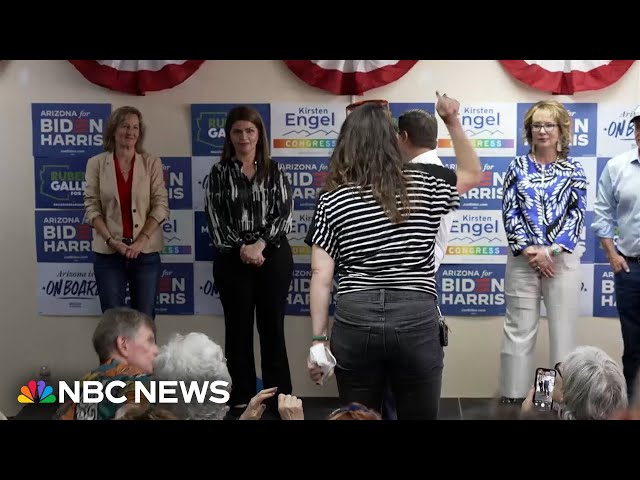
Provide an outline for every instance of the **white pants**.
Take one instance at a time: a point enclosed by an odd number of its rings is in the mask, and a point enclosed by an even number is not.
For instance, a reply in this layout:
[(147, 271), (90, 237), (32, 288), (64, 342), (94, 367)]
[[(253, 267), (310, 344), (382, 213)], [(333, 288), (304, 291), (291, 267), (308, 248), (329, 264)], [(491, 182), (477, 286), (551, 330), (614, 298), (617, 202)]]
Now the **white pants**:
[[(500, 391), (502, 396), (513, 398), (524, 398), (533, 384), (536, 366), (551, 368), (575, 348), (575, 328), (579, 311), (578, 300), (580, 289), (580, 258), (583, 251), (576, 250), (575, 254), (564, 253), (554, 258), (555, 278), (539, 278), (536, 273), (528, 264), (525, 255), (515, 257), (510, 254), (507, 259), (505, 279), (506, 311), (501, 356), (501, 374)], [(549, 329), (550, 356), (549, 365), (534, 365), (534, 354), (540, 315), (540, 300), (541, 294), (546, 306)]]

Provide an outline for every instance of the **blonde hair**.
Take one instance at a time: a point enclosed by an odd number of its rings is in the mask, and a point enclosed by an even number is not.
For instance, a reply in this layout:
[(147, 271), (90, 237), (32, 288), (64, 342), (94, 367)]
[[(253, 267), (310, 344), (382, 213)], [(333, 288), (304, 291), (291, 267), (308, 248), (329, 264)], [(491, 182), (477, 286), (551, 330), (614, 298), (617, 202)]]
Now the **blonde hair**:
[(556, 100), (544, 100), (536, 103), (529, 108), (524, 117), (524, 138), (530, 147), (530, 152), (533, 152), (533, 144), (531, 126), (533, 121), (533, 117), (536, 112), (541, 111), (547, 113), (553, 117), (558, 126), (559, 132), (559, 140), (558, 138), (559, 148), (558, 153), (560, 158), (564, 159), (568, 158), (572, 136), (572, 128), (571, 117), (565, 106)]
[(127, 116), (131, 115), (135, 115), (138, 117), (139, 125), (139, 135), (135, 147), (136, 152), (141, 154), (145, 153), (143, 143), (145, 138), (146, 128), (141, 112), (134, 107), (128, 106), (124, 106), (113, 111), (108, 120), (104, 136), (104, 150), (112, 153), (115, 149), (115, 134), (117, 129)]

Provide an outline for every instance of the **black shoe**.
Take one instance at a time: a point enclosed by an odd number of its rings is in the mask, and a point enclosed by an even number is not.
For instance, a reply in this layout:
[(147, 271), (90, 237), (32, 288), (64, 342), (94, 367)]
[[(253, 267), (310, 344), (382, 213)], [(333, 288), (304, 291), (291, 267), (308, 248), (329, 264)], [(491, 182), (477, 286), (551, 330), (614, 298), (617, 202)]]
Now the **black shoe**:
[(517, 404), (522, 403), (522, 402), (524, 399), (513, 398), (507, 397), (502, 396), (500, 402), (502, 404)]

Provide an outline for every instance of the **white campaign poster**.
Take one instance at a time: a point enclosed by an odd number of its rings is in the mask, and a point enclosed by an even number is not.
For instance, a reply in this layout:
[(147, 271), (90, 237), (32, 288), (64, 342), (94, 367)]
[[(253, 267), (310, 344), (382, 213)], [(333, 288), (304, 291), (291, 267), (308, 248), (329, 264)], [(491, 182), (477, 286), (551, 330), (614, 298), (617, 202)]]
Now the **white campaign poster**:
[(292, 229), (287, 236), (293, 253), (294, 263), (310, 263), (311, 247), (307, 245), (304, 241), (309, 230), (309, 227), (313, 220), (314, 210), (294, 210), (292, 213)]
[(213, 279), (213, 262), (194, 262), (194, 314), (199, 315), (223, 315), (223, 309), (220, 301), (218, 292)]
[(38, 263), (38, 288), (37, 295), (38, 315), (85, 316), (101, 315), (101, 310), (96, 282), (92, 263)]
[(346, 116), (346, 104), (285, 103), (271, 104), (271, 138), (272, 146), (271, 153), (273, 157), (296, 156), (314, 156), (329, 157), (335, 145), (342, 124)]
[(195, 250), (194, 241), (194, 214), (193, 210), (176, 210), (171, 212), (170, 219), (162, 223), (161, 228), (164, 240), (164, 248), (162, 252), (161, 259), (163, 263), (193, 262)]
[(215, 163), (219, 162), (220, 157), (214, 157), (196, 156), (192, 158), (192, 184), (193, 210), (200, 211), (204, 211), (206, 189), (208, 185), (208, 176), (213, 165)]
[(501, 211), (495, 210), (456, 210), (447, 245), (447, 249), (443, 264), (462, 264), (505, 263), (509, 250), (504, 229)]
[[(506, 157), (514, 157), (516, 152), (517, 120), (516, 115), (517, 107), (515, 103), (474, 103), (469, 105), (461, 105), (459, 112), (461, 122), (464, 130), (479, 156)], [(439, 115), (437, 115), (438, 125), (438, 156), (455, 156), (450, 136), (446, 127)]]
[(611, 104), (606, 103), (598, 105), (597, 151), (597, 156), (610, 158), (625, 152), (635, 147), (634, 130), (634, 126), (631, 120), (635, 105), (621, 104)]

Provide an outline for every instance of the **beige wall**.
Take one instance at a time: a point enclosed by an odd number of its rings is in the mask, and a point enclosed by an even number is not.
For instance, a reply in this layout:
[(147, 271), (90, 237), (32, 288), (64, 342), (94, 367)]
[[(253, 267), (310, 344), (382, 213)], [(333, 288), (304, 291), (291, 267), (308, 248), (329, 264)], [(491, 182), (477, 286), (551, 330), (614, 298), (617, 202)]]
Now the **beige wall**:
[[(342, 102), (346, 99), (307, 86), (295, 77), (281, 61), (208, 61), (191, 79), (171, 90), (139, 97), (116, 93), (89, 83), (66, 61), (0, 61), (0, 148), (4, 175), (0, 175), (0, 243), (2, 278), (0, 289), (0, 410), (11, 416), (20, 409), (16, 399), (21, 382), (36, 375), (40, 365), (48, 364), (55, 376), (72, 377), (82, 374), (97, 363), (90, 341), (97, 318), (68, 317), (42, 317), (37, 314), (33, 166), (31, 124), (31, 102), (109, 102), (115, 107), (128, 104), (141, 108), (149, 127), (146, 144), (149, 150), (162, 156), (184, 156), (190, 153), (190, 103), (303, 101)], [(550, 96), (520, 83), (508, 75), (496, 61), (426, 61), (419, 62), (406, 76), (391, 85), (368, 92), (366, 98), (384, 98), (394, 101), (435, 101), (434, 91), (438, 89), (465, 102), (480, 101), (535, 101)], [(481, 317), (471, 319), (451, 318), (451, 344), (446, 349), (443, 396), (485, 397), (494, 395), (497, 388), (502, 318)], [(309, 317), (288, 317), (286, 321), (287, 340), (295, 393), (304, 396), (337, 396), (334, 380), (324, 388), (313, 385), (306, 373), (305, 362), (311, 331)], [(602, 91), (555, 97), (561, 101), (639, 103), (640, 64), (636, 63), (619, 82)], [(617, 319), (581, 318), (578, 327), (579, 343), (599, 345), (616, 359), (620, 359), (622, 347)], [(159, 343), (164, 343), (172, 332), (203, 331), (222, 344), (224, 336), (222, 317), (158, 317)], [(547, 365), (548, 346), (546, 325), (543, 321), (537, 348), (538, 365)]]

